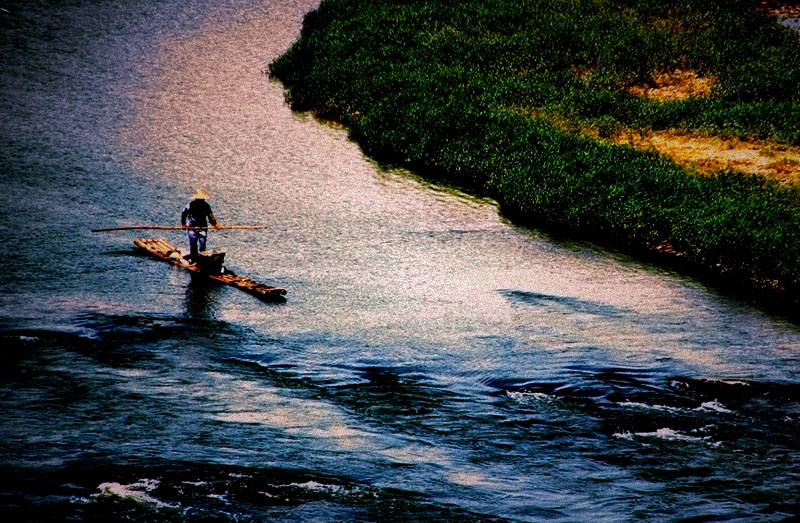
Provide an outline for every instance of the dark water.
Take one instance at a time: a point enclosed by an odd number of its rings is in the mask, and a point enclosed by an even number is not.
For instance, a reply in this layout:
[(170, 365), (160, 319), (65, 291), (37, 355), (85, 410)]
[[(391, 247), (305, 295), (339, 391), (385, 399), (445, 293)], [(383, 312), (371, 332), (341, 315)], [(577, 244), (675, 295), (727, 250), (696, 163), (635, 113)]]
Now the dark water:
[[(558, 521), (699, 520), (777, 521), (800, 515), (800, 331), (797, 326), (715, 293), (696, 282), (583, 244), (567, 244), (504, 224), (491, 204), (431, 186), (368, 161), (341, 130), (287, 110), (280, 85), (266, 80), (265, 66), (290, 45), (313, 1), (193, 0), (90, 2), (6, 2), (0, 10), (0, 134), (0, 224), (5, 271), (0, 279), (0, 403), (0, 510), (4, 520), (265, 521)], [(222, 223), (267, 224), (267, 233), (213, 233), (212, 246), (225, 249), (235, 271), (289, 289), (287, 304), (267, 305), (235, 289), (215, 286), (133, 251), (134, 232), (92, 234), (91, 227), (173, 222), (197, 184), (207, 188)], [(180, 245), (181, 234), (164, 235)]]

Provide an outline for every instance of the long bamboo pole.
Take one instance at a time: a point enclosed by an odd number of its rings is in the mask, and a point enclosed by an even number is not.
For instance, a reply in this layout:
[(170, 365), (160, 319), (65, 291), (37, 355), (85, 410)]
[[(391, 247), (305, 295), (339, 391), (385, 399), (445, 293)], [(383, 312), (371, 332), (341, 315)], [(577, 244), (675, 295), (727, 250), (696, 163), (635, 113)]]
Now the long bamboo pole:
[(265, 229), (265, 226), (215, 226), (199, 227), (160, 225), (142, 225), (138, 226), (129, 226), (93, 229), (90, 232), (102, 232), (128, 230), (143, 230), (147, 229), (166, 230), (250, 230), (254, 230)]

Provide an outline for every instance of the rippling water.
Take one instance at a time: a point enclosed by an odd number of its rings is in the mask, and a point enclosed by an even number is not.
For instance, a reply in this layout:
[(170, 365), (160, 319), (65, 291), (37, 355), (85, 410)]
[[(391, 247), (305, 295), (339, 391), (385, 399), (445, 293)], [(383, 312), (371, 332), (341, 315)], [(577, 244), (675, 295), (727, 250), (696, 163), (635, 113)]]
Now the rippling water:
[[(287, 110), (281, 85), (266, 79), (267, 64), (291, 44), (312, 1), (227, 1), (13, 2), (0, 9), (1, 223), (6, 270), (1, 280), (0, 505), (9, 519), (50, 520), (282, 521), (387, 520), (714, 520), (775, 521), (799, 515), (800, 335), (797, 326), (716, 293), (686, 278), (587, 245), (557, 241), (537, 232), (513, 228), (486, 202), (421, 182), (405, 172), (384, 168), (365, 158), (342, 129)], [(211, 245), (228, 251), (229, 265), (238, 272), (288, 289), (288, 303), (269, 306), (233, 288), (219, 287), (135, 252), (132, 232), (91, 234), (91, 227), (174, 222), (195, 186), (205, 186), (222, 223), (265, 224), (268, 232), (212, 232)]]

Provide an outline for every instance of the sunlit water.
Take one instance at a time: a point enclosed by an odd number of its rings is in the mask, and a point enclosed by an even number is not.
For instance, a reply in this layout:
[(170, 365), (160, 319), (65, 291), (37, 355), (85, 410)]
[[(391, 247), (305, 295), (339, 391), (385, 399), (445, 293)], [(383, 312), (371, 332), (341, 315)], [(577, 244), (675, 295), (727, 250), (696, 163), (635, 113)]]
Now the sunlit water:
[[(504, 223), (493, 204), (422, 183), (405, 172), (383, 168), (363, 156), (344, 130), (289, 111), (281, 87), (266, 77), (268, 63), (292, 44), (313, 1), (194, 0), (179, 2), (17, 2), (0, 10), (2, 34), (0, 225), (5, 269), (1, 282), (0, 452), (2, 512), (12, 519), (307, 521), (668, 520), (685, 518), (777, 521), (799, 513), (800, 330), (794, 325), (711, 291), (696, 282), (584, 244), (565, 243)], [(134, 251), (135, 232), (91, 234), (95, 227), (174, 222), (196, 186), (205, 187), (221, 223), (266, 225), (266, 232), (212, 232), (211, 246), (228, 252), (228, 265), (239, 273), (289, 290), (287, 304), (267, 305), (233, 288), (215, 286)], [(182, 246), (181, 233), (163, 235)]]

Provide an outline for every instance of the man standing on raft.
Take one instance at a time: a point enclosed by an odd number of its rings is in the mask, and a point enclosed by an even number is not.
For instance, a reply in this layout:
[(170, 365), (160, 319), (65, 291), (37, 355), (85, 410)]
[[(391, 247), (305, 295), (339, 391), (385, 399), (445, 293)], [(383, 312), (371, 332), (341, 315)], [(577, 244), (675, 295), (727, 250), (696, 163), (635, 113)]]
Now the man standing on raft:
[[(209, 196), (202, 188), (198, 188), (193, 195), (191, 200), (184, 209), (181, 214), (181, 225), (184, 227), (208, 227), (207, 219), (216, 228), (218, 228), (217, 220), (207, 200)], [(198, 251), (205, 251), (207, 240), (207, 230), (201, 229), (189, 229), (188, 234), (190, 253), (184, 258), (193, 263), (198, 262)]]

